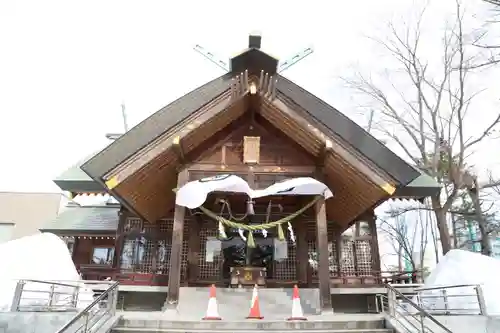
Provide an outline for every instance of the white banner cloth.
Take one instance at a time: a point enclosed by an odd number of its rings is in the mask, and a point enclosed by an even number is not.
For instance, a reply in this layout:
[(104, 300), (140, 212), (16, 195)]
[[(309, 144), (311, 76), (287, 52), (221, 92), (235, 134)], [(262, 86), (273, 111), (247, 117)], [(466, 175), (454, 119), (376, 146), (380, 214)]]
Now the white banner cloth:
[(258, 198), (275, 195), (321, 195), (328, 199), (333, 196), (332, 192), (326, 185), (311, 177), (302, 177), (285, 180), (274, 184), (262, 190), (252, 190), (245, 180), (235, 175), (228, 174), (224, 174), (189, 182), (177, 190), (176, 198), (176, 204), (191, 209), (199, 207), (205, 202), (209, 193), (214, 192), (226, 192), (246, 194), (251, 198)]

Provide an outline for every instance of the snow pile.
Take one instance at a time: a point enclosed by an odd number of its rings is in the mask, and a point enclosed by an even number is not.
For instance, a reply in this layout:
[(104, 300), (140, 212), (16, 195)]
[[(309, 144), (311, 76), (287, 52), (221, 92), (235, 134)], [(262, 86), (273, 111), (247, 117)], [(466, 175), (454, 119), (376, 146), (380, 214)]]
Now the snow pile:
[[(500, 260), (472, 252), (460, 250), (450, 250), (440, 261), (426, 280), (423, 288), (429, 288), (464, 285), (480, 285), (483, 291), (488, 315), (500, 315), (500, 283), (498, 279), (500, 275)], [(446, 288), (447, 303), (451, 313), (478, 313), (478, 301), (476, 296), (465, 296), (468, 295), (476, 295), (475, 287), (458, 287), (456, 288)], [(443, 311), (445, 307), (442, 289), (432, 291), (425, 291), (421, 292), (422, 298), (422, 304), (425, 309)]]
[[(55, 292), (61, 294), (54, 305), (62, 306), (69, 303), (74, 290), (73, 285), (80, 285), (77, 308), (83, 309), (93, 301), (93, 292), (83, 284), (75, 267), (66, 244), (58, 236), (48, 233), (43, 233), (18, 239), (0, 244), (0, 312), (9, 311), (11, 306), (18, 280), (62, 281), (67, 281), (68, 287), (62, 286), (55, 288)], [(24, 289), (37, 292), (23, 292), (21, 306), (39, 306), (48, 305), (50, 285), (36, 282), (26, 282)]]

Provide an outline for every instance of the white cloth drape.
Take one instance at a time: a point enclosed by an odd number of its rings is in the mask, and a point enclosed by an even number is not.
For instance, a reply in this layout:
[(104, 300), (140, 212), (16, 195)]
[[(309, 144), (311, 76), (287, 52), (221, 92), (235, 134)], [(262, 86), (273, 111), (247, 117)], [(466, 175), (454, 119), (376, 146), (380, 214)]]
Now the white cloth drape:
[(247, 194), (251, 198), (258, 198), (275, 195), (321, 195), (328, 199), (332, 197), (333, 193), (326, 185), (311, 177), (304, 177), (294, 178), (279, 182), (261, 190), (252, 190), (245, 180), (235, 175), (225, 174), (189, 182), (177, 190), (176, 200), (176, 204), (182, 206), (192, 209), (199, 207), (205, 202), (209, 193), (214, 192), (227, 192)]

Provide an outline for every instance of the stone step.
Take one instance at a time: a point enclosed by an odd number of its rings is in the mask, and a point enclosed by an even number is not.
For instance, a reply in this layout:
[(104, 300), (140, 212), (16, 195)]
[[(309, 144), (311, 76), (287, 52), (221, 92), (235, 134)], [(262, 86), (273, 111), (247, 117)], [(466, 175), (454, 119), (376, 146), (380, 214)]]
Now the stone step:
[[(116, 328), (112, 330), (112, 333), (152, 333), (230, 333), (228, 332), (240, 333), (270, 332), (278, 333), (283, 331), (279, 330), (217, 330), (197, 329), (193, 330), (179, 329), (149, 329), (127, 328)], [(329, 329), (325, 330), (294, 330), (294, 332), (303, 333), (393, 333), (393, 330), (389, 329), (364, 329), (342, 330), (334, 330)]]
[(220, 331), (229, 332), (261, 331), (278, 332), (293, 330), (313, 332), (330, 331), (348, 332), (354, 330), (358, 332), (369, 332), (375, 330), (383, 330), (379, 332), (391, 332), (385, 329), (385, 319), (377, 319), (363, 318), (363, 316), (341, 316), (338, 318), (333, 315), (326, 318), (322, 316), (315, 316), (319, 318), (312, 318), (308, 321), (298, 322), (289, 322), (281, 320), (260, 320), (254, 321), (250, 320), (242, 321), (185, 321), (171, 318), (154, 318), (148, 319), (138, 318), (122, 318), (114, 329), (115, 332), (135, 332), (166, 332), (173, 331), (194, 332), (199, 331), (216, 332)]

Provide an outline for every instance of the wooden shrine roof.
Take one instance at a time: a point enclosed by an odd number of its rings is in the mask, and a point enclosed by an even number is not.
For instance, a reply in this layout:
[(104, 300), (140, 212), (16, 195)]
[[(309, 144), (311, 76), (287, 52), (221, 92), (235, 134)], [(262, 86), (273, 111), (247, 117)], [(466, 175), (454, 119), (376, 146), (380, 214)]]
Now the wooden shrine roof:
[(59, 234), (77, 235), (84, 233), (115, 233), (118, 226), (118, 218), (119, 206), (115, 205), (111, 205), (107, 206), (75, 206), (67, 207), (55, 218), (45, 223), (39, 230), (43, 232), (53, 232)]
[[(176, 186), (177, 172), (181, 164), (178, 154), (169, 151), (174, 142), (181, 140), (187, 153), (191, 152), (212, 135), (235, 122), (246, 114), (251, 98), (247, 91), (239, 97), (234, 96), (234, 82), (242, 82), (240, 70), (246, 67), (251, 75), (257, 73), (261, 65), (274, 68), (278, 65), (276, 59), (255, 48), (251, 48), (232, 59), (233, 71), (206, 84), (163, 108), (120, 137), (103, 150), (78, 167), (103, 188), (108, 188), (110, 193), (131, 210), (152, 221), (161, 217), (162, 211), (150, 212), (148, 217), (133, 208), (139, 206), (151, 209), (174, 197), (168, 190)], [(361, 206), (375, 203), (376, 198), (395, 196), (421, 198), (435, 193), (440, 188), (432, 179), (407, 163), (358, 125), (336, 109), (281, 75), (275, 74), (275, 101), (262, 101), (261, 115), (284, 133), (294, 133), (295, 141), (315, 156), (319, 155), (326, 138), (334, 141), (338, 151), (333, 151), (325, 161), (325, 168), (332, 173), (330, 186), (334, 192), (347, 194), (343, 203), (336, 199), (337, 211), (343, 204), (356, 204)], [(364, 200), (361, 196), (360, 184), (365, 180), (370, 183), (368, 173), (376, 174), (371, 179), (372, 187), (367, 188), (366, 195), (371, 198)], [(355, 169), (359, 169), (362, 163), (365, 170), (363, 176), (354, 175)], [(121, 173), (120, 190), (114, 188), (119, 183), (112, 174)], [(345, 160), (346, 154), (351, 156), (350, 160), (357, 162), (358, 168)], [(291, 113), (301, 115), (299, 120), (289, 118)], [(147, 189), (142, 195), (137, 188), (142, 186)], [(325, 133), (319, 138), (312, 131), (313, 127), (316, 133)], [(334, 164), (343, 159), (344, 166)], [(122, 193), (129, 193), (126, 200), (122, 197)], [(347, 177), (343, 183), (337, 179)], [(384, 188), (384, 181), (390, 190)], [(353, 185), (356, 190), (348, 190)], [(358, 193), (349, 195), (349, 191)]]
[[(128, 158), (182, 121), (224, 92), (228, 90), (231, 82), (231, 75), (226, 74), (208, 83), (161, 109), (129, 131), (80, 166), (92, 179), (99, 179), (122, 163)], [(393, 177), (402, 185), (406, 185), (420, 176), (421, 172), (407, 163), (361, 127), (335, 108), (279, 74), (277, 82), (278, 95), (291, 100), (333, 133), (349, 143), (352, 148), (360, 153)]]

